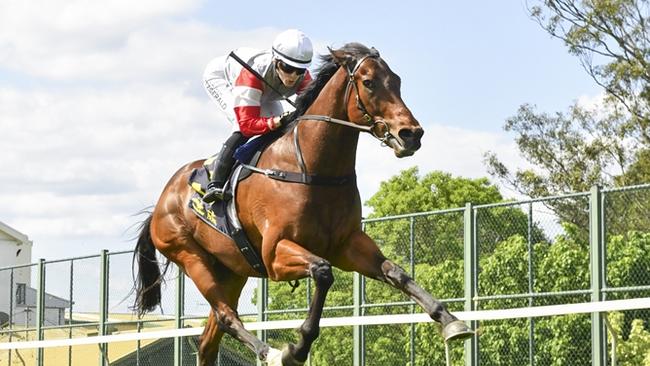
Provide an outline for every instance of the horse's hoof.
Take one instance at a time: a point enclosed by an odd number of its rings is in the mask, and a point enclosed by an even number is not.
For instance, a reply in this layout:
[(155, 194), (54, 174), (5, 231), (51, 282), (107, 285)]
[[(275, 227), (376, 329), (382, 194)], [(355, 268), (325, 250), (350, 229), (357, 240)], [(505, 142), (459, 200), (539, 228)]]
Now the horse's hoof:
[(268, 366), (281, 366), (283, 365), (282, 358), (283, 352), (277, 349), (270, 347), (268, 351), (268, 353), (264, 361), (266, 361), (267, 365)]
[(294, 346), (293, 344), (288, 344), (283, 348), (282, 355), (282, 366), (300, 366), (304, 365), (304, 361), (302, 362), (297, 360), (293, 357), (292, 353)]
[(475, 332), (468, 328), (464, 322), (460, 320), (455, 320), (445, 326), (442, 333), (445, 341), (446, 342), (454, 340), (465, 340), (472, 337)]

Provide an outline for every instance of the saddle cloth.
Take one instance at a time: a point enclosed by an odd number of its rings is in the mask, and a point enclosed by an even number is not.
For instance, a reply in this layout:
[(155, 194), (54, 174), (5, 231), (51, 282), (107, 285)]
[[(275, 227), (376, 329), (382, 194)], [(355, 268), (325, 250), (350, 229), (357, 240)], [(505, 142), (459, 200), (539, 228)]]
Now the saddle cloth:
[(189, 208), (206, 224), (235, 241), (240, 250), (250, 264), (265, 277), (267, 276), (265, 269), (259, 256), (247, 237), (237, 216), (235, 201), (236, 189), (237, 184), (251, 175), (251, 171), (247, 169), (242, 169), (241, 163), (256, 166), (262, 153), (267, 146), (281, 135), (271, 133), (254, 139), (239, 147), (234, 154), (237, 162), (226, 186), (226, 196), (233, 198), (226, 200), (218, 200), (212, 203), (205, 203), (202, 198), (205, 194), (210, 179), (210, 175), (214, 170), (217, 161), (216, 156), (206, 159), (202, 167), (194, 169), (190, 175), (188, 183), (193, 190), (189, 203)]

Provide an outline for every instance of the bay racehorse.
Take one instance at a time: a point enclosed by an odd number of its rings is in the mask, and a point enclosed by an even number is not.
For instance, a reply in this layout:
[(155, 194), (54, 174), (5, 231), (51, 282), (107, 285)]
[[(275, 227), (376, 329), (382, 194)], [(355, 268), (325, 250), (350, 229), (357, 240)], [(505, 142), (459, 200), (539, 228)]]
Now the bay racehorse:
[[(239, 184), (235, 198), (240, 221), (262, 261), (269, 278), (274, 281), (291, 281), (311, 277), (315, 284), (315, 292), (310, 304), (307, 318), (300, 328), (299, 343), (287, 345), (278, 357), (284, 365), (302, 365), (306, 360), (312, 344), (319, 334), (319, 322), (328, 290), (333, 282), (332, 266), (348, 271), (354, 271), (397, 288), (416, 302), (436, 321), (442, 324), (444, 339), (467, 339), (473, 332), (409, 277), (405, 271), (383, 255), (373, 240), (361, 230), (361, 203), (355, 177), (356, 153), (360, 132), (368, 132), (393, 150), (397, 157), (411, 156), (420, 147), (423, 130), (400, 97), (400, 77), (392, 71), (376, 50), (357, 43), (351, 43), (320, 58), (323, 63), (310, 87), (297, 100), (297, 109), (289, 118), (292, 122), (285, 127), (286, 133), (265, 150), (258, 163), (259, 170)], [(160, 269), (156, 259), (156, 249), (185, 272), (212, 307), (200, 340), (199, 357), (200, 365), (212, 365), (217, 356), (220, 340), (226, 332), (252, 349), (260, 360), (266, 361), (272, 348), (245, 329), (236, 312), (239, 297), (248, 277), (262, 276), (246, 260), (232, 240), (208, 226), (191, 211), (188, 204), (192, 191), (187, 179), (194, 168), (202, 167), (202, 160), (181, 167), (166, 185), (153, 211), (143, 224), (135, 251), (138, 267), (136, 310), (141, 315), (154, 309), (160, 302)], [(266, 169), (303, 173), (308, 177), (335, 182), (337, 177), (353, 177), (329, 184), (292, 183), (274, 180), (261, 173)]]

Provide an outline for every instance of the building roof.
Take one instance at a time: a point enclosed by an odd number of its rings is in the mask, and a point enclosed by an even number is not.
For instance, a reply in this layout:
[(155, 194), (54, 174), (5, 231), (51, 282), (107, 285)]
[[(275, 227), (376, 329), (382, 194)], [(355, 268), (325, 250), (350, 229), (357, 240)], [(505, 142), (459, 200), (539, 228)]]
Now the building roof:
[(14, 240), (19, 243), (24, 244), (29, 244), (33, 243), (29, 240), (28, 236), (22, 233), (6, 224), (1, 221), (0, 222), (0, 233), (4, 233), (9, 238)]
[[(46, 292), (44, 300), (45, 308), (57, 308), (61, 309), (70, 308), (71, 302), (67, 300), (50, 294)], [(17, 307), (36, 307), (37, 290), (26, 285), (25, 290), (25, 300), (24, 304), (18, 304)]]

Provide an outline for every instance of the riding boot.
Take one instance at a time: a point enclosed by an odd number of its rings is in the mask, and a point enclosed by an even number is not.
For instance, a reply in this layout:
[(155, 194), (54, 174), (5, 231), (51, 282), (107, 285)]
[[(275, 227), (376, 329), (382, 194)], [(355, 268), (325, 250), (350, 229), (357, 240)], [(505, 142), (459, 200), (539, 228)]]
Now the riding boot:
[(237, 131), (230, 136), (223, 145), (217, 157), (217, 161), (212, 176), (212, 181), (207, 185), (207, 190), (203, 198), (204, 202), (209, 203), (218, 199), (220, 200), (224, 198), (224, 187), (230, 173), (235, 160), (233, 155), (237, 147), (246, 142), (248, 138), (244, 137), (241, 133)]

